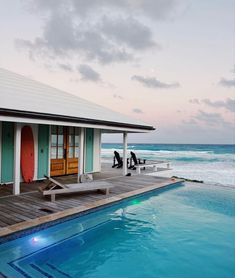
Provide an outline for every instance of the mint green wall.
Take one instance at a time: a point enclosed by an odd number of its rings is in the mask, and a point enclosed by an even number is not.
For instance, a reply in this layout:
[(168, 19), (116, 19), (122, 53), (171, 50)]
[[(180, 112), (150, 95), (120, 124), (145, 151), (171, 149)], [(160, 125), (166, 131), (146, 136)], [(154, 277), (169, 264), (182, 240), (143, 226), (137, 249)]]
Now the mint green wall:
[(85, 147), (85, 172), (88, 173), (93, 171), (93, 153), (94, 135), (94, 130), (87, 127), (85, 137), (86, 142)]
[(1, 172), (1, 182), (4, 183), (11, 182), (13, 181), (13, 177), (14, 157), (14, 123), (2, 122), (2, 144), (1, 149), (2, 147)]
[(38, 179), (44, 178), (44, 175), (48, 175), (49, 151), (49, 126), (45, 125), (39, 125), (38, 128)]

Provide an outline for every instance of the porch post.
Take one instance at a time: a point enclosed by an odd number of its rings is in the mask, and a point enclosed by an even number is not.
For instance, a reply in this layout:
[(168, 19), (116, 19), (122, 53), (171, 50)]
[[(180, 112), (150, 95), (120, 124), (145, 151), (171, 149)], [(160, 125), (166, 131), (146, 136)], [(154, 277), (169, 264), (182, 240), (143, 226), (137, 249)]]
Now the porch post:
[(124, 177), (127, 173), (127, 132), (124, 132), (123, 135), (123, 175)]
[(85, 131), (83, 127), (80, 128), (79, 145), (79, 153), (78, 170), (78, 181), (79, 183), (79, 178), (84, 172), (84, 135)]
[(20, 180), (21, 174), (20, 165), (21, 147), (21, 124), (19, 123), (15, 123), (14, 130), (14, 171), (13, 190), (13, 195), (19, 195), (20, 193)]

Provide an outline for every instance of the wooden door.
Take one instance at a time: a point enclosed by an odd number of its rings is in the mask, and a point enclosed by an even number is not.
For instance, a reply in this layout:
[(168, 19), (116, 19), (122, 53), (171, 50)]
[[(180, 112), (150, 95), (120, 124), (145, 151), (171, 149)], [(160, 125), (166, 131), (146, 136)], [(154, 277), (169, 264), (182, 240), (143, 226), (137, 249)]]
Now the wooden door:
[(58, 126), (52, 126), (51, 129), (51, 147), (50, 145), (51, 153), (51, 163), (50, 167), (51, 173), (50, 171), (51, 176), (55, 176), (64, 175), (66, 174), (66, 131), (64, 127)]
[(51, 133), (51, 176), (56, 176), (70, 174), (74, 174), (78, 173), (78, 165), (79, 143), (79, 133), (78, 128), (72, 127), (60, 127), (52, 126)]
[(78, 173), (78, 165), (79, 147), (79, 133), (78, 128), (73, 127), (69, 127), (68, 129), (67, 127), (67, 132), (66, 141), (67, 139), (66, 155), (67, 159), (66, 160), (66, 174), (74, 174)]

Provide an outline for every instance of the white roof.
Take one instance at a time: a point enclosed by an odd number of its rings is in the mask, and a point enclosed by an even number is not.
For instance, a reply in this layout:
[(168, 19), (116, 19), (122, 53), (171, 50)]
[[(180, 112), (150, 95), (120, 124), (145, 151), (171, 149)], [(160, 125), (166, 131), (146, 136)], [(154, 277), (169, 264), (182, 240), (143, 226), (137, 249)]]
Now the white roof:
[(115, 127), (115, 124), (120, 125), (143, 129), (144, 130), (149, 130), (153, 129), (151, 125), (148, 125), (142, 122), (121, 114), (71, 94), (52, 87), (30, 79), (15, 73), (0, 68), (0, 115), (4, 110), (8, 111), (23, 112), (27, 115), (27, 112), (40, 116), (41, 115), (46, 115), (50, 117), (60, 116), (79, 121), (81, 120), (86, 121), (86, 120), (96, 122), (98, 123), (103, 122), (103, 124), (112, 123)]

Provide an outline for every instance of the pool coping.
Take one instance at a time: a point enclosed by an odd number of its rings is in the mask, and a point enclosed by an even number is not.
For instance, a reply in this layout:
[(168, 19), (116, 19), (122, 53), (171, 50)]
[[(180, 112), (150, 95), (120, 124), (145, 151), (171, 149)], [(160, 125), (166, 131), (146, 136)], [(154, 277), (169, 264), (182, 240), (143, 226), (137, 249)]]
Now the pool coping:
[(159, 182), (155, 184), (149, 186), (124, 193), (119, 194), (115, 196), (113, 196), (84, 205), (77, 207), (70, 208), (65, 210), (48, 215), (39, 217), (34, 219), (25, 221), (5, 227), (0, 230), (0, 243), (10, 240), (10, 237), (22, 232), (32, 230), (30, 229), (36, 228), (40, 229), (44, 225), (50, 223), (55, 223), (59, 220), (74, 216), (78, 217), (80, 215), (87, 214), (97, 209), (101, 209), (103, 207), (114, 204), (123, 200), (149, 192), (169, 186), (184, 182), (184, 179), (175, 179), (173, 180), (169, 179), (169, 181)]

